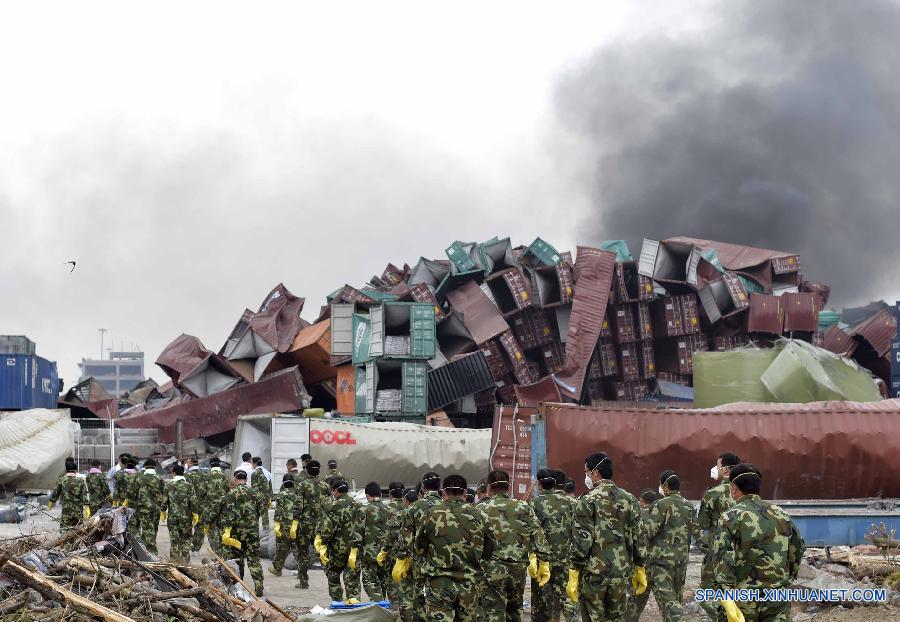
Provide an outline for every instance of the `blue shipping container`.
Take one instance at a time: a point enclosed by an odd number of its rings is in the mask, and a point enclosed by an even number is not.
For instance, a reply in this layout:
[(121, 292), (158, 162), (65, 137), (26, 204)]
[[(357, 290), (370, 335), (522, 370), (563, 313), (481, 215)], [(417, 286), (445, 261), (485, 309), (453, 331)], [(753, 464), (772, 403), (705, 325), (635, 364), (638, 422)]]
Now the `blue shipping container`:
[(59, 384), (56, 363), (37, 356), (17, 354), (2, 354), (0, 358), (0, 410), (26, 410), (34, 408), (56, 408), (59, 395)]

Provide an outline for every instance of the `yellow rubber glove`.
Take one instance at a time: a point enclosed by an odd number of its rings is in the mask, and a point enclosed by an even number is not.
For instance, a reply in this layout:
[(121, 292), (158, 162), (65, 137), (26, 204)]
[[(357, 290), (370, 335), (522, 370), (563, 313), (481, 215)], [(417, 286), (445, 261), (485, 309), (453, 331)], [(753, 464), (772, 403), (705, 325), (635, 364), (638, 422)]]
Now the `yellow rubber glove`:
[(376, 560), (379, 566), (383, 566), (385, 562), (387, 559), (388, 555), (387, 551), (383, 550), (382, 550), (376, 555)]
[(234, 548), (241, 550), (242, 546), (241, 542), (236, 539), (231, 537), (231, 527), (227, 527), (223, 532), (221, 540), (222, 544)]
[(48, 511), (52, 510), (55, 504), (55, 502), (51, 500), (52, 501), (48, 501), (48, 507), (47, 505)]
[(548, 561), (542, 561), (539, 565), (538, 576), (536, 577), (538, 580), (538, 586), (543, 587), (549, 582), (551, 575), (550, 565)]
[(274, 524), (274, 531), (276, 538), (280, 538), (281, 536), (281, 526), (280, 522), (276, 521)]
[(392, 570), (392, 577), (395, 582), (401, 582), (407, 575), (412, 562), (411, 558), (403, 558), (396, 561)]
[(725, 611), (728, 622), (744, 622), (745, 619), (743, 614), (736, 604), (733, 600), (723, 600), (721, 603)]
[(361, 602), (357, 599), (353, 597), (350, 597), (346, 602), (347, 605), (356, 605), (360, 603)]
[(198, 524), (200, 519), (198, 514), (196, 513), (192, 513), (192, 525), (194, 528)]
[(120, 503), (118, 500), (113, 500), (112, 503), (112, 507), (118, 507)]
[(91, 514), (90, 507), (86, 505), (84, 506), (83, 507), (83, 516), (84, 520), (86, 520), (90, 518)]
[(204, 525), (203, 530), (204, 535), (208, 535), (210, 530), (209, 526), (205, 526)]
[(160, 519), (159, 517), (160, 524), (162, 524), (166, 522), (166, 512), (160, 512)]
[(122, 507), (128, 507), (128, 501), (127, 499), (122, 502)]
[(358, 548), (353, 547), (355, 548), (351, 548), (348, 558), (348, 565), (350, 569), (356, 571), (357, 567)]
[(646, 572), (644, 567), (637, 566), (632, 577), (632, 585), (635, 595), (642, 595), (646, 590), (648, 585), (647, 580)]
[(292, 540), (296, 540), (299, 521), (295, 520), (291, 522), (291, 526), (289, 534), (289, 538)]
[(314, 543), (313, 544), (314, 548), (318, 553), (323, 546), (322, 540), (320, 535), (317, 534), (314, 539)]
[(571, 601), (577, 603), (579, 600), (579, 587), (580, 571), (576, 569), (570, 569), (568, 581), (566, 587), (566, 593)]
[(323, 566), (328, 566), (329, 558), (327, 552), (327, 547), (323, 546), (318, 550), (319, 554), (320, 560)]
[(532, 552), (529, 554), (529, 558), (528, 573), (531, 578), (536, 579), (538, 578), (538, 562), (536, 554)]

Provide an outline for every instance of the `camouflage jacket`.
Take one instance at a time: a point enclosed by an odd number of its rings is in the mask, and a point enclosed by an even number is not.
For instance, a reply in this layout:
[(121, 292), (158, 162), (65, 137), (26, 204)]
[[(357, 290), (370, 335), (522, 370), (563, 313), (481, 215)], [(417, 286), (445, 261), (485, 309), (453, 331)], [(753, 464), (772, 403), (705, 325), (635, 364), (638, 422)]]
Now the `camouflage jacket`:
[(496, 564), (513, 564), (528, 565), (529, 553), (534, 552), (541, 561), (550, 561), (550, 548), (542, 528), (529, 503), (511, 498), (506, 494), (494, 494), (480, 509), (488, 520), (488, 524), (492, 531), (496, 544), (492, 553), (488, 567), (489, 572), (498, 571), (505, 574), (505, 570), (500, 569)]
[(332, 482), (338, 480), (342, 480), (347, 481), (342, 473), (338, 470), (329, 471), (323, 477), (324, 481), (330, 486)]
[(144, 471), (136, 475), (132, 481), (131, 485), (134, 490), (133, 495), (136, 504), (133, 508), (142, 514), (151, 515), (158, 514), (163, 503), (164, 493), (164, 484), (161, 478), (153, 472)]
[(273, 491), (272, 485), (266, 476), (262, 468), (259, 467), (255, 469), (251, 482), (251, 486), (260, 497), (267, 507), (271, 502)]
[(428, 491), (424, 497), (414, 502), (404, 511), (395, 548), (395, 556), (400, 559), (412, 557), (414, 550), (414, 543), (418, 529), (429, 510), (442, 501), (438, 491)]
[(88, 490), (90, 505), (94, 507), (98, 507), (110, 500), (111, 495), (107, 481), (104, 475), (100, 473), (89, 473), (86, 478), (86, 483)]
[(358, 504), (347, 495), (343, 494), (333, 502), (323, 515), (319, 525), (318, 534), (328, 551), (328, 557), (332, 560), (346, 560), (349, 554), (357, 518)]
[(165, 485), (163, 501), (161, 511), (168, 513), (167, 520), (170, 525), (191, 526), (193, 513), (199, 513), (200, 505), (194, 493), (194, 488), (186, 478), (176, 476), (172, 481)]
[(716, 586), (726, 588), (786, 588), (797, 576), (805, 549), (805, 545), (796, 527), (788, 515), (776, 505), (764, 501), (757, 495), (744, 495), (736, 505), (722, 514), (716, 529), (712, 553)]
[(296, 485), (291, 487), (282, 487), (275, 497), (275, 505), (274, 522), (280, 524), (280, 528), (284, 538), (288, 535), (293, 521), (297, 519), (298, 523), (302, 519), (303, 509), (303, 499)]
[(697, 516), (697, 528), (702, 531), (702, 535), (698, 540), (700, 547), (705, 551), (710, 548), (715, 535), (715, 530), (720, 516), (728, 509), (735, 505), (730, 493), (729, 478), (724, 478), (720, 483), (710, 488), (703, 494)]
[(374, 563), (378, 554), (384, 546), (388, 536), (388, 523), (394, 515), (382, 501), (376, 501), (359, 508), (357, 513), (355, 531), (351, 543), (351, 547), (359, 549), (358, 560), (370, 563)]
[(129, 477), (124, 468), (120, 468), (114, 473), (113, 478), (114, 490), (113, 499), (120, 503), (126, 500), (129, 482)]
[(287, 474), (294, 481), (296, 490), (299, 490), (299, 487), (302, 481), (306, 479), (307, 475), (304, 471), (295, 470), (293, 471), (288, 471)]
[(247, 484), (240, 484), (231, 489), (223, 499), (221, 504), (222, 510), (219, 525), (223, 528), (232, 527), (232, 534), (240, 534), (237, 540), (242, 541), (248, 537), (258, 538), (258, 522), (264, 510), (262, 503), (257, 494)]
[(204, 473), (197, 467), (193, 467), (186, 472), (184, 477), (193, 488), (196, 500), (199, 508), (203, 509), (206, 504), (206, 484), (208, 477), (208, 473)]
[(206, 524), (210, 524), (215, 522), (222, 503), (230, 490), (230, 481), (227, 476), (220, 470), (211, 469), (210, 473), (206, 477), (203, 496), (204, 500), (204, 512), (203, 519)]
[(332, 504), (331, 487), (317, 476), (307, 476), (299, 486), (303, 509), (300, 528), (305, 535), (315, 533), (321, 519), (329, 510)]
[(465, 502), (462, 498), (452, 498), (434, 505), (424, 517), (416, 532), (415, 551), (419, 566), (418, 571), (420, 575), (429, 579), (446, 578), (456, 582), (477, 580), (489, 560), (496, 544), (493, 531), (481, 509)]
[(694, 507), (677, 492), (671, 492), (666, 497), (655, 502), (649, 508), (644, 522), (649, 542), (649, 563), (670, 568), (682, 566), (688, 562), (690, 543), (694, 520)]
[(135, 472), (136, 473), (126, 474), (124, 497), (124, 501), (127, 501), (130, 508), (137, 508), (137, 501), (138, 485), (137, 487), (139, 473)]
[(647, 541), (638, 503), (633, 495), (617, 487), (611, 480), (601, 480), (590, 492), (578, 499), (574, 513), (570, 554), (571, 565), (585, 574), (598, 575), (607, 578), (630, 578), (633, 566), (643, 566), (647, 557)]
[(536, 496), (531, 499), (530, 503), (538, 521), (547, 539), (550, 550), (550, 559), (540, 561), (551, 561), (553, 565), (564, 564), (568, 559), (571, 540), (571, 529), (574, 510), (574, 503), (560, 491), (552, 490), (550, 491), (542, 491)]
[(392, 499), (388, 506), (388, 508), (391, 514), (388, 520), (386, 538), (382, 548), (389, 553), (390, 558), (395, 558), (398, 541), (406, 510), (403, 506), (403, 500)]
[(51, 501), (55, 502), (59, 501), (62, 507), (63, 512), (69, 511), (81, 513), (84, 505), (88, 505), (88, 492), (85, 480), (74, 474), (62, 476), (58, 481), (55, 488), (51, 494)]

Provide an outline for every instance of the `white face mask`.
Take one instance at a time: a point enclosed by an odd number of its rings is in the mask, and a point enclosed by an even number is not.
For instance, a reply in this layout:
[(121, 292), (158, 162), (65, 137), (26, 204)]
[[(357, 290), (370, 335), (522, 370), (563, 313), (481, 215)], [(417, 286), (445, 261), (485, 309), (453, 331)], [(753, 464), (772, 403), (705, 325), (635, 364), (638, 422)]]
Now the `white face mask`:
[(594, 483), (590, 475), (591, 474), (585, 474), (585, 478), (584, 480), (586, 487), (590, 490), (594, 487)]
[(713, 480), (719, 480), (718, 467), (719, 466), (715, 465), (711, 468), (710, 475)]
[(660, 495), (665, 496), (665, 494), (664, 490), (662, 486), (659, 486), (658, 491)]

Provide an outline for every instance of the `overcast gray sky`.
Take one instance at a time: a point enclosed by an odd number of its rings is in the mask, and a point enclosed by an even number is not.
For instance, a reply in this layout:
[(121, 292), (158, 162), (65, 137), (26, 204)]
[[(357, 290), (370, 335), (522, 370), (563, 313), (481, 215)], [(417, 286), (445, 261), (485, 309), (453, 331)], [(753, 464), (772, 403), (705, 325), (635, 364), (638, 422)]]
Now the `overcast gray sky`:
[[(389, 261), (413, 263), (420, 255), (438, 257), (451, 240), (481, 240), (500, 234), (527, 245), (538, 234), (564, 249), (618, 235), (590, 229), (596, 185), (585, 157), (592, 153), (566, 125), (557, 95), (561, 82), (594, 70), (598, 51), (666, 39), (704, 37), (710, 3), (607, 2), (301, 3), (158, 2), (150, 4), (80, 2), (4, 4), (0, 16), (0, 334), (26, 334), (37, 341), (40, 355), (56, 360), (68, 387), (77, 379), (79, 359), (99, 355), (99, 327), (108, 328), (107, 343), (136, 342), (147, 353), (149, 374), (164, 379), (152, 362), (165, 344), (183, 332), (197, 335), (210, 349), (218, 349), (244, 308), (254, 308), (279, 280), (308, 302), (303, 316), (314, 319), (326, 294), (346, 282), (359, 285)], [(67, 260), (78, 261), (76, 273), (68, 275)]]

